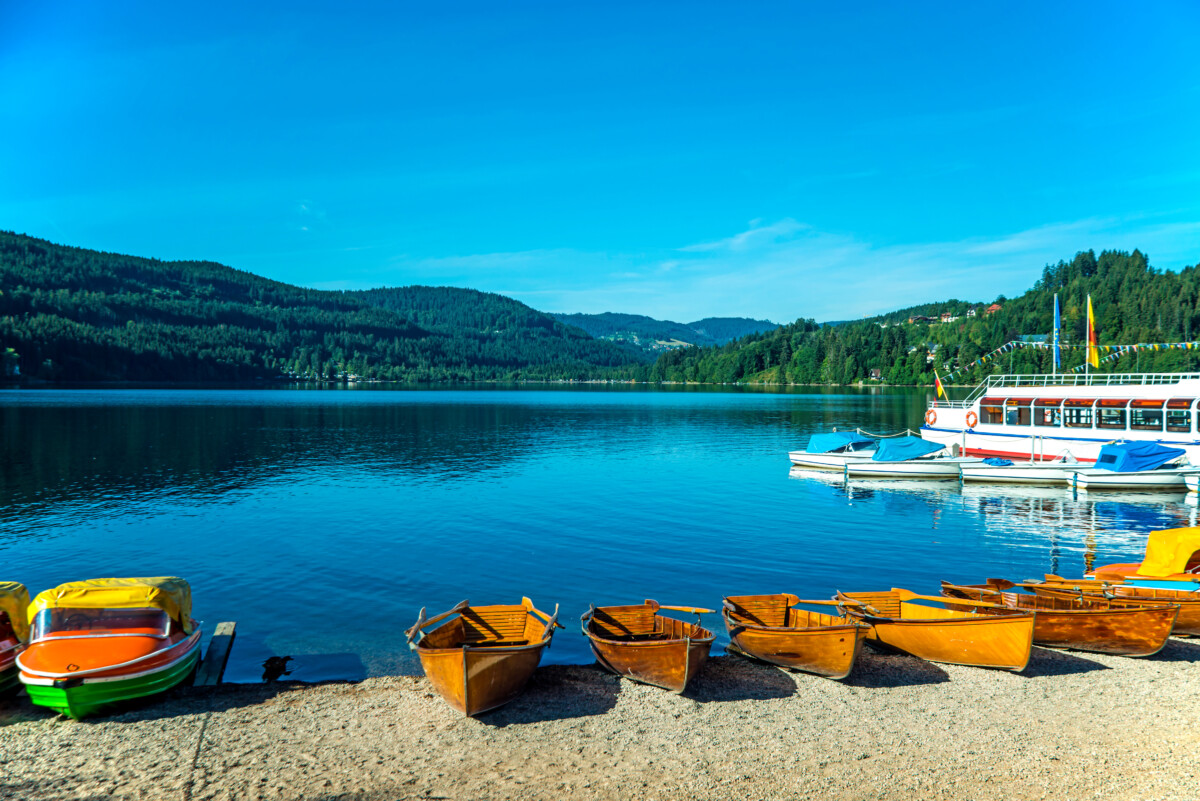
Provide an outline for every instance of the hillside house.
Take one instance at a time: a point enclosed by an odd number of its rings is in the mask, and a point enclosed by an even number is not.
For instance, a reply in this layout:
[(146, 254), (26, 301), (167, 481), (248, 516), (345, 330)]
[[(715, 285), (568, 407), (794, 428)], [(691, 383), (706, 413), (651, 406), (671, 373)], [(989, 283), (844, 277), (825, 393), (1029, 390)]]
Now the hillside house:
[(985, 316), (989, 316), (1001, 310), (1002, 306), (998, 303), (994, 303), (986, 308), (985, 312)]

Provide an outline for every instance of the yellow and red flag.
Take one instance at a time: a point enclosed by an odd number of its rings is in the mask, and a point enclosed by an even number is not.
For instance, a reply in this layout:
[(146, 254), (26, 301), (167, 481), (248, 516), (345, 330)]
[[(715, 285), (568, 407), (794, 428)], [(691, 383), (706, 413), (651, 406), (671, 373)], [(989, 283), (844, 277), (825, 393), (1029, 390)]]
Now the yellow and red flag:
[(946, 398), (946, 394), (942, 383), (935, 369), (934, 371), (935, 377), (935, 386), (938, 397)]
[(1095, 325), (1095, 319), (1090, 294), (1087, 298), (1087, 344), (1086, 359), (1087, 363), (1094, 367), (1099, 367), (1099, 351), (1098, 338)]

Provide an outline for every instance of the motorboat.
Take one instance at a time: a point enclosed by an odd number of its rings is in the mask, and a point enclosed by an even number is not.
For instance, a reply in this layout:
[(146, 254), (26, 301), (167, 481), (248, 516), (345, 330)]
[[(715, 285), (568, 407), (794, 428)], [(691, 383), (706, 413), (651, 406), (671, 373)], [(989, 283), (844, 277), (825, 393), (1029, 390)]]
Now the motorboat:
[(947, 479), (958, 479), (963, 465), (974, 465), (982, 462), (981, 458), (955, 457), (950, 455), (947, 446), (918, 437), (907, 436), (881, 440), (870, 459), (847, 461), (845, 468), (847, 475), (855, 477)]
[(1052, 486), (1057, 485), (1070, 485), (1076, 470), (1083, 466), (1068, 452), (1050, 461), (1017, 461), (997, 457), (987, 458), (976, 464), (964, 465), (961, 470), (961, 477), (964, 482)]
[(20, 680), (32, 702), (73, 718), (85, 717), (115, 703), (155, 695), (178, 685), (192, 676), (200, 661), (201, 625), (191, 617), (191, 590), (186, 580), (176, 577), (107, 578), (67, 583), (37, 595), (27, 609), (31, 626), (29, 646), (17, 657)]
[(1184, 449), (1167, 447), (1151, 442), (1136, 441), (1113, 443), (1102, 446), (1094, 467), (1075, 470), (1074, 481), (1076, 488), (1087, 490), (1108, 489), (1179, 490), (1186, 488), (1185, 481), (1188, 476), (1200, 476), (1200, 469), (1189, 465)]
[(0, 697), (6, 696), (19, 688), (18, 670), (16, 660), (28, 638), (28, 624), (26, 614), (29, 601), (28, 592), (24, 585), (17, 582), (0, 582)]
[(854, 432), (834, 432), (815, 435), (811, 436), (805, 450), (789, 452), (789, 458), (793, 466), (810, 469), (833, 470), (842, 471), (848, 461), (870, 459), (877, 446), (877, 440)]

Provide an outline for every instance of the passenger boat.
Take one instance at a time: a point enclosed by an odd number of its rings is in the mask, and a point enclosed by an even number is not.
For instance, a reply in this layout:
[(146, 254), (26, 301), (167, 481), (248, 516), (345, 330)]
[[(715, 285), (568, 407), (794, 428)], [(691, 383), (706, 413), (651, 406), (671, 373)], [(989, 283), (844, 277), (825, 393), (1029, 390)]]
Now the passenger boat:
[[(472, 606), (464, 600), (446, 612), (427, 619), (425, 609), (421, 608), (417, 622), (405, 632), (411, 648), (418, 653), (424, 673), (442, 697), (450, 706), (468, 716), (474, 716), (506, 704), (520, 694), (539, 663), (543, 652), (550, 645), (555, 628), (563, 628), (557, 622), (558, 608), (549, 616), (537, 609), (529, 598), (522, 598), (519, 605)], [(427, 628), (439, 623), (437, 627), (427, 632)]]
[(191, 595), (189, 583), (178, 577), (152, 578), (109, 578), (67, 583), (38, 594), (28, 609), (31, 631), (29, 646), (17, 657), (21, 680), (31, 701), (72, 718), (85, 717), (115, 703), (150, 696), (174, 687), (191, 678), (200, 660), (201, 625), (191, 618)]
[(0, 582), (0, 698), (7, 695), (19, 688), (18, 669), (16, 663), (16, 658), (23, 648), (28, 638), (28, 622), (26, 617), (29, 600), (28, 592), (24, 585), (17, 582)]
[(942, 596), (1001, 604), (1004, 608), (1035, 611), (1033, 644), (1045, 647), (1126, 656), (1148, 656), (1158, 653), (1165, 645), (1172, 631), (1179, 609), (1179, 604), (1161, 602), (1156, 604), (1096, 596), (1056, 597), (1012, 591), (1025, 585), (990, 578), (985, 584), (959, 585), (942, 581)]
[(853, 432), (836, 432), (812, 435), (804, 451), (789, 452), (789, 458), (793, 466), (802, 468), (843, 471), (847, 461), (853, 460), (870, 459), (878, 443), (875, 439)]
[(999, 375), (990, 377), (961, 401), (934, 400), (927, 409), (921, 437), (944, 445), (959, 444), (964, 456), (993, 456), (1019, 460), (1047, 461), (1068, 450), (1081, 462), (1095, 462), (1102, 446), (1115, 440), (1156, 442), (1162, 445), (1181, 448), (1200, 462), (1200, 432), (1197, 428), (1197, 401), (1200, 397), (1200, 373), (1071, 373), (1052, 375)]
[(846, 473), (853, 477), (893, 478), (958, 479), (961, 467), (965, 464), (973, 465), (983, 460), (975, 458), (959, 458), (950, 456), (946, 446), (924, 440), (918, 437), (907, 436), (900, 438), (880, 440), (871, 458), (846, 462)]
[(1093, 468), (1076, 470), (1074, 481), (1077, 488), (1091, 490), (1102, 489), (1177, 490), (1185, 488), (1185, 477), (1200, 475), (1200, 468), (1193, 468), (1187, 462), (1185, 450), (1178, 448), (1170, 448), (1151, 442), (1123, 442), (1103, 445)]
[(961, 466), (961, 481), (968, 483), (1014, 484), (1046, 486), (1068, 485), (1072, 482), (1076, 471), (1080, 465), (1072, 455), (1065, 453), (1050, 461), (1014, 461), (997, 457), (990, 457), (979, 462)]
[(842, 613), (832, 615), (794, 608), (799, 604), (826, 606), (837, 606), (837, 601), (803, 600), (792, 594), (728, 596), (723, 601), (722, 616), (731, 641), (730, 650), (768, 663), (833, 679), (843, 679), (851, 672), (870, 627)]
[[(894, 588), (888, 592), (837, 593), (836, 597), (849, 615), (872, 626), (866, 639), (928, 661), (971, 666), (996, 668), (1019, 672), (1027, 666), (1031, 654), (1035, 612), (1011, 610), (986, 602), (960, 601), (953, 606), (969, 605), (980, 609), (974, 612), (949, 607), (948, 598), (919, 595), (903, 589)], [(930, 602), (938, 603), (939, 607), (929, 606)]]
[[(695, 607), (663, 606), (652, 600), (639, 605), (592, 607), (581, 617), (581, 627), (598, 662), (613, 673), (643, 683), (681, 693), (707, 660), (715, 635), (700, 625), (699, 615), (714, 611)], [(660, 609), (696, 614), (697, 622), (693, 624), (659, 614)]]

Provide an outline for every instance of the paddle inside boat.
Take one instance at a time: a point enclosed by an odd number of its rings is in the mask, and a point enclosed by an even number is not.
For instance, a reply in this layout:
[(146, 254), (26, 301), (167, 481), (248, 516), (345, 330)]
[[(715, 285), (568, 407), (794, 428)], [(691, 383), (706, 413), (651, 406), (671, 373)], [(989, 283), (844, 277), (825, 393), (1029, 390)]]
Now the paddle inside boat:
[[(503, 706), (520, 694), (539, 663), (544, 650), (550, 646), (555, 628), (563, 628), (557, 623), (558, 607), (551, 616), (539, 611), (529, 598), (522, 598), (519, 605), (471, 606), (466, 599), (446, 612), (427, 619), (425, 608), (421, 609), (417, 621), (406, 633), (411, 648), (418, 654), (426, 676), (449, 705), (469, 717)], [(428, 632), (423, 630), (440, 623)]]
[(17, 658), (21, 680), (33, 704), (45, 706), (73, 718), (86, 716), (114, 703), (152, 695), (174, 687), (192, 676), (200, 660), (201, 625), (191, 618), (191, 596), (189, 584), (179, 577), (111, 578), (67, 583), (39, 594), (27, 608), (31, 627), (30, 645)]
[(1018, 673), (1027, 666), (1031, 653), (1035, 613), (1004, 608), (995, 604), (973, 601), (959, 601), (953, 607), (972, 606), (975, 612), (952, 607), (945, 597), (919, 595), (903, 589), (894, 588), (886, 592), (838, 593), (835, 600), (841, 603), (848, 614), (872, 626), (868, 640), (929, 661), (1010, 670)]
[(18, 669), (15, 661), (28, 639), (28, 627), (26, 613), (29, 602), (28, 592), (24, 585), (17, 582), (0, 582), (0, 696), (8, 695), (19, 687)]
[[(589, 639), (593, 653), (600, 664), (615, 674), (637, 681), (681, 693), (706, 661), (715, 635), (701, 626), (699, 615), (713, 610), (695, 607), (663, 606), (652, 600), (647, 600), (641, 605), (591, 607), (581, 618), (581, 630)], [(660, 609), (696, 614), (695, 624), (659, 614)]]
[(1165, 603), (1150, 604), (1101, 596), (1075, 597), (1055, 597), (1015, 591), (1027, 586), (1000, 579), (988, 579), (986, 584), (960, 585), (942, 582), (942, 596), (1001, 604), (1004, 608), (1035, 611), (1033, 643), (1044, 647), (1129, 656), (1148, 656), (1159, 652), (1165, 645), (1172, 631), (1179, 609), (1179, 604)]
[(722, 616), (731, 641), (730, 650), (768, 663), (833, 679), (844, 679), (852, 670), (870, 627), (839, 611), (835, 615), (794, 608), (799, 605), (838, 606), (836, 601), (804, 600), (793, 594), (731, 596), (723, 599)]

